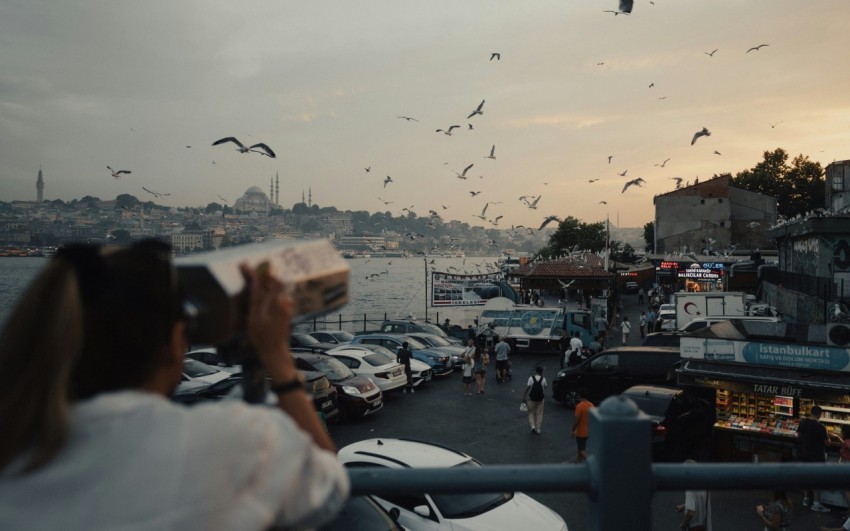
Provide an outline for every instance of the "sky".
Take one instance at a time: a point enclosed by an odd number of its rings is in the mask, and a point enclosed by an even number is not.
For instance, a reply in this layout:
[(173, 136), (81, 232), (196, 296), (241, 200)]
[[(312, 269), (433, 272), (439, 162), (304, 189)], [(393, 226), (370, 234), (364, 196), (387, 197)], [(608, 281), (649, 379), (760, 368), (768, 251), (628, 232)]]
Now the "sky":
[[(653, 196), (674, 190), (674, 176), (687, 182), (754, 167), (766, 151), (781, 148), (823, 163), (850, 158), (850, 33), (846, 26), (846, 0), (636, 0), (632, 15), (605, 13), (617, 9), (618, 0), (453, 1), (365, 0), (359, 1), (81, 0), (71, 2), (4, 0), (0, 5), (0, 201), (35, 200), (38, 169), (45, 171), (45, 199), (114, 198), (123, 193), (170, 206), (204, 206), (223, 197), (231, 203), (253, 185), (268, 191), (271, 177), (280, 174), (280, 205), (289, 208), (310, 188), (314, 205), (399, 215), (406, 206), (421, 216), (435, 209), (445, 218), (493, 228), (492, 223), (476, 217), (490, 201), (485, 218), (503, 216), (498, 227), (539, 225), (547, 215), (572, 216), (589, 224), (609, 218), (623, 227), (640, 227), (654, 219)], [(233, 144), (211, 146), (213, 141), (232, 135), (247, 144), (265, 142), (278, 157), (236, 151)], [(640, 177), (646, 184), (621, 192), (626, 181)], [(115, 180), (105, 166), (133, 172)], [(534, 210), (518, 198), (542, 196)], [(694, 133), (705, 127), (712, 133), (691, 144)], [(484, 99), (483, 114), (466, 118)], [(435, 131), (459, 124), (450, 136)], [(456, 177), (471, 163), (466, 180)], [(170, 196), (156, 198), (141, 188)], [(495, 144), (495, 159), (485, 158)]]

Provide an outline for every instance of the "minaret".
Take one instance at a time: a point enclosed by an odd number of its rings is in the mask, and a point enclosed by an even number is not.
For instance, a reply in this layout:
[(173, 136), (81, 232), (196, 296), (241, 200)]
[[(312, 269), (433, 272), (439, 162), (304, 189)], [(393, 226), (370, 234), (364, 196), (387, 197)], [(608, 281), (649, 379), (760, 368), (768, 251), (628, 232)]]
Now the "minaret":
[(302, 204), (306, 204), (305, 199), (305, 194), (302, 188), (302, 200), (301, 202)]
[(274, 180), (270, 178), (270, 187), (269, 200), (273, 202), (274, 198)]
[(37, 188), (37, 203), (43, 203), (43, 195), (44, 183), (42, 170), (40, 167), (39, 169), (36, 186)]
[(312, 207), (312, 196), (311, 187), (308, 187), (308, 206)]
[(279, 172), (276, 172), (275, 183), (275, 196), (274, 201), (276, 206), (280, 206), (279, 199)]

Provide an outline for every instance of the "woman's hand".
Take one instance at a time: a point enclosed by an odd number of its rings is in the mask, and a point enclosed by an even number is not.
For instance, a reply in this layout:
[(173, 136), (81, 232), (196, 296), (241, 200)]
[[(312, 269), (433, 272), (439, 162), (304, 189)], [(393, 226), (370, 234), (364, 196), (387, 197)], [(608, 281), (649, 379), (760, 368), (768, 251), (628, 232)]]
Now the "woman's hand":
[(250, 294), (246, 327), (250, 343), (255, 349), (262, 364), (271, 374), (273, 380), (288, 379), (294, 377), (294, 364), (289, 349), (293, 308), (293, 303), (287, 294), (283, 283), (273, 277), (267, 270), (257, 273), (243, 264), (241, 270), (249, 286)]

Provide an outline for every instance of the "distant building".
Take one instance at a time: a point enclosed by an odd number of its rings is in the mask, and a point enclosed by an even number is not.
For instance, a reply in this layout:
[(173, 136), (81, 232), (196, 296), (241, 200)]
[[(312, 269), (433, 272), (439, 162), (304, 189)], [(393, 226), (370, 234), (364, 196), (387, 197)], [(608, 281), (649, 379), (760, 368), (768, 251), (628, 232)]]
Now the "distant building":
[(826, 207), (834, 212), (845, 212), (850, 210), (850, 160), (836, 161), (827, 165), (825, 171), (825, 180), (826, 192), (825, 190)]
[(43, 193), (44, 185), (43, 174), (41, 168), (39, 168), (36, 186), (37, 190), (37, 202), (42, 204), (43, 200)]
[(171, 246), (179, 255), (212, 248), (215, 231), (211, 229), (203, 230), (187, 230), (177, 233), (171, 234)]
[(775, 248), (775, 241), (767, 233), (767, 229), (777, 220), (777, 200), (772, 197), (730, 186), (730, 176), (721, 176), (656, 196), (653, 201), (655, 206), (654, 234), (655, 238), (655, 253), (692, 252), (707, 254), (721, 253), (733, 246), (742, 249)]
[(244, 213), (251, 213), (253, 212), (266, 214), (272, 209), (272, 203), (268, 196), (258, 187), (251, 187), (239, 198), (234, 203), (234, 211)]

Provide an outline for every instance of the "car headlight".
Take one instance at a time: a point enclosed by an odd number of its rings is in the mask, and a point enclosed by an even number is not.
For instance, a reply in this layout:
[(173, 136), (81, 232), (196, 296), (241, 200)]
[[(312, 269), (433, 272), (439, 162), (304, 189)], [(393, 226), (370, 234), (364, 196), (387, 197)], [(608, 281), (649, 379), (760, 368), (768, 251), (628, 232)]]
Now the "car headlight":
[(344, 393), (351, 395), (359, 395), (361, 394), (360, 390), (356, 387), (352, 386), (342, 386), (341, 388)]
[(566, 373), (565, 371), (560, 371), (557, 373), (557, 377), (560, 378), (561, 378), (565, 377)]

